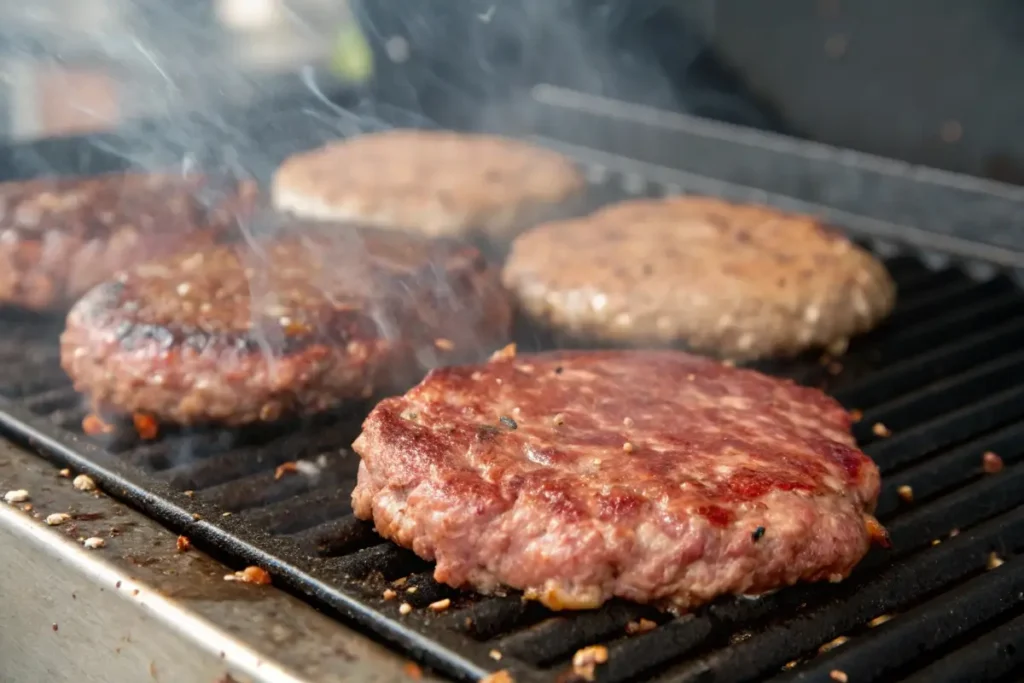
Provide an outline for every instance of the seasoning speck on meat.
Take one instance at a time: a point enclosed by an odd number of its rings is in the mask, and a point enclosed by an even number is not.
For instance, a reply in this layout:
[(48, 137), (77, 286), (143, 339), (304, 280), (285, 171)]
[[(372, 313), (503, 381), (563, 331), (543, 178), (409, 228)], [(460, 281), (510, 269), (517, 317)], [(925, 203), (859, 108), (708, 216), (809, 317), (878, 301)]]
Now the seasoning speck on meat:
[(516, 421), (512, 418), (507, 416), (500, 416), (500, 421), (504, 426), (511, 430), (517, 429), (518, 425)]
[[(760, 594), (801, 581), (842, 580), (875, 542), (885, 543), (885, 530), (871, 515), (879, 493), (879, 470), (856, 446), (847, 411), (819, 391), (678, 351), (566, 351), (495, 359), (485, 364), (436, 369), (406, 395), (383, 400), (369, 415), (353, 448), (362, 458), (352, 505), (357, 518), (372, 519), (379, 534), (435, 562), (434, 579), (447, 585), (493, 593), (509, 586), (553, 609), (592, 609), (615, 597), (683, 610), (696, 607), (724, 594)], [(510, 411), (519, 406), (518, 429), (479, 439), (478, 426)], [(624, 418), (632, 418), (628, 444), (643, 444), (632, 454), (623, 449)], [(419, 416), (415, 422), (400, 418), (410, 410)], [(769, 531), (759, 542), (759, 526)]]
[(752, 532), (751, 537), (754, 542), (759, 542), (766, 532), (765, 527), (759, 526)]

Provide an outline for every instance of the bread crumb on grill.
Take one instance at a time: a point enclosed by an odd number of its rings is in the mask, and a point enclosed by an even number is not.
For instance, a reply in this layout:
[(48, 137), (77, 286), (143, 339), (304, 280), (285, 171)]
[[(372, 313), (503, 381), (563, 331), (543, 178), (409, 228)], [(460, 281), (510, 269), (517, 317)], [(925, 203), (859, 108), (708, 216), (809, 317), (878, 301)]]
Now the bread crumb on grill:
[(902, 485), (897, 488), (897, 494), (903, 501), (908, 502), (912, 502), (914, 498), (913, 489), (908, 485)]
[(493, 353), (490, 359), (491, 361), (508, 360), (515, 359), (517, 348), (515, 343), (511, 343)]
[(176, 548), (177, 552), (186, 552), (191, 549), (192, 546), (189, 538), (183, 535), (179, 535), (176, 540)]
[(113, 426), (107, 423), (98, 416), (94, 414), (90, 413), (83, 418), (81, 427), (83, 432), (87, 435), (93, 436), (101, 434), (108, 434), (113, 432)]
[(876, 422), (872, 428), (872, 432), (877, 436), (883, 438), (891, 436), (892, 434), (891, 430), (884, 424), (880, 422)]
[(500, 661), (502, 658), (502, 653), (495, 649), (489, 650), (489, 657), (496, 661)]
[(58, 476), (62, 478), (70, 478), (71, 474), (71, 470), (68, 468), (63, 468), (58, 472)]
[(45, 519), (45, 523), (50, 526), (58, 526), (63, 524), (71, 519), (71, 515), (64, 513), (54, 513), (49, 515)]
[(887, 622), (893, 618), (893, 615), (889, 614), (883, 614), (871, 619), (868, 623), (868, 627), (874, 628), (883, 624)]
[(434, 346), (438, 349), (444, 351), (451, 351), (455, 349), (455, 344), (451, 340), (444, 338), (439, 338), (434, 340)]
[(821, 646), (818, 651), (821, 654), (826, 653), (844, 644), (849, 641), (849, 638), (845, 636), (840, 636)]
[(289, 474), (297, 473), (299, 469), (296, 463), (291, 461), (280, 464), (275, 470), (274, 475), (274, 480), (279, 480)]
[(478, 683), (515, 683), (514, 680), (507, 670), (501, 670), (490, 674), (480, 679)]
[(271, 582), (271, 576), (263, 569), (257, 566), (248, 566), (244, 570), (223, 576), (225, 581), (231, 581), (261, 585), (269, 585)]
[(97, 537), (86, 538), (83, 542), (83, 546), (88, 549), (97, 549), (105, 547), (106, 543), (105, 543), (104, 539)]
[(407, 615), (411, 613), (413, 608), (409, 603), (403, 602), (399, 607), (399, 613), (402, 615)]
[(10, 490), (4, 494), (4, 501), (9, 504), (23, 503), (29, 500), (30, 496), (27, 490), (20, 489), (18, 490)]
[(187, 497), (192, 498), (193, 498), (195, 494), (196, 493), (192, 490), (187, 490), (182, 493)]
[(385, 600), (391, 600), (397, 597), (397, 593), (393, 590), (389, 588), (384, 590), (381, 597)]
[(553, 418), (553, 422), (555, 426), (559, 426), (563, 425), (565, 421), (565, 416), (561, 413), (557, 413)]
[(448, 609), (451, 604), (451, 600), (447, 598), (433, 602), (429, 604), (429, 609), (435, 612), (442, 612)]
[(73, 480), (73, 487), (78, 490), (87, 492), (96, 490), (96, 485), (93, 479), (89, 476), (85, 474), (78, 474)]
[(629, 453), (634, 452), (635, 448), (634, 444), (628, 441), (623, 444), (622, 448), (624, 452)]
[(625, 629), (628, 635), (635, 635), (645, 633), (655, 629), (657, 627), (657, 623), (651, 620), (643, 618), (638, 619), (640, 620), (627, 622)]
[(580, 649), (574, 654), (572, 662), (573, 672), (578, 676), (588, 681), (594, 681), (596, 666), (607, 662), (608, 658), (608, 651), (606, 647), (601, 645), (594, 645)]
[(408, 660), (403, 666), (403, 671), (405, 675), (414, 680), (422, 680), (423, 674), (421, 667), (415, 663)]
[(147, 441), (156, 439), (159, 434), (159, 425), (154, 417), (145, 413), (134, 413), (132, 417), (133, 421), (133, 425), (140, 439)]
[(849, 679), (848, 675), (844, 672), (837, 669), (833, 669), (829, 674), (831, 679), (840, 683), (848, 683)]
[(989, 474), (994, 474), (999, 472), (1003, 469), (1004, 463), (1000, 456), (991, 451), (986, 451), (982, 457), (983, 470)]
[(989, 571), (997, 568), (1003, 565), (1005, 561), (994, 551), (988, 554), (986, 563), (986, 567)]

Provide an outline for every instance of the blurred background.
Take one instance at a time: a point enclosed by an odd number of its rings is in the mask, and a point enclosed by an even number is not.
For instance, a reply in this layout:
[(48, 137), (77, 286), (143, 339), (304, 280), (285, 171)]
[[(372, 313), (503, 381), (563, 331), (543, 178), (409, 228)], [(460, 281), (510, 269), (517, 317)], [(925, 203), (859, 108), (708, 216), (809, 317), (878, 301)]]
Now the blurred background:
[(1024, 5), (1013, 0), (906, 0), (898, 4), (881, 0), (691, 0), (686, 2), (574, 0), (35, 0), (0, 5), (0, 136), (20, 140), (112, 129), (135, 117), (157, 119), (170, 130), (185, 120), (231, 121), (225, 112), (242, 109), (271, 112), (330, 99), (356, 128), (384, 110), (402, 123), (476, 126), (483, 112), (500, 112), (533, 83), (545, 82), (788, 134), (935, 167), (1024, 184), (1024, 138), (1016, 133), (1024, 114)]

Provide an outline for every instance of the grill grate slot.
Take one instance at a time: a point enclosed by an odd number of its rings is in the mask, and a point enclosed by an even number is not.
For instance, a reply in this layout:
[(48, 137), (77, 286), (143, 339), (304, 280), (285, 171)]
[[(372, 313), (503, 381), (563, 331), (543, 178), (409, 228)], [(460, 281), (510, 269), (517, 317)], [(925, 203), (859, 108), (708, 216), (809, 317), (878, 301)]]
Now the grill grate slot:
[[(974, 680), (996, 680), (1017, 670), (1024, 665), (1024, 616), (1020, 616), (980, 638), (973, 643), (923, 669), (916, 674), (906, 679), (906, 683), (930, 683), (941, 680), (961, 681)], [(1018, 593), (1017, 599), (1022, 599)]]

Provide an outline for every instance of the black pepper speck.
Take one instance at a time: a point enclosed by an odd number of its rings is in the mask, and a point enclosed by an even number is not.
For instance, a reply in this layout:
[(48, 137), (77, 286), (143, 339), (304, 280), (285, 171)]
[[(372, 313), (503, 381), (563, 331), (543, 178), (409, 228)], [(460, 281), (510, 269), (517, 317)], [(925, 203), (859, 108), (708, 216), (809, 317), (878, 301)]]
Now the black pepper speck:
[(511, 430), (515, 430), (518, 426), (516, 421), (512, 418), (508, 416), (502, 416), (498, 419), (504, 426)]
[(756, 542), (760, 540), (764, 535), (766, 530), (764, 526), (759, 526), (752, 532), (751, 536), (753, 541)]

